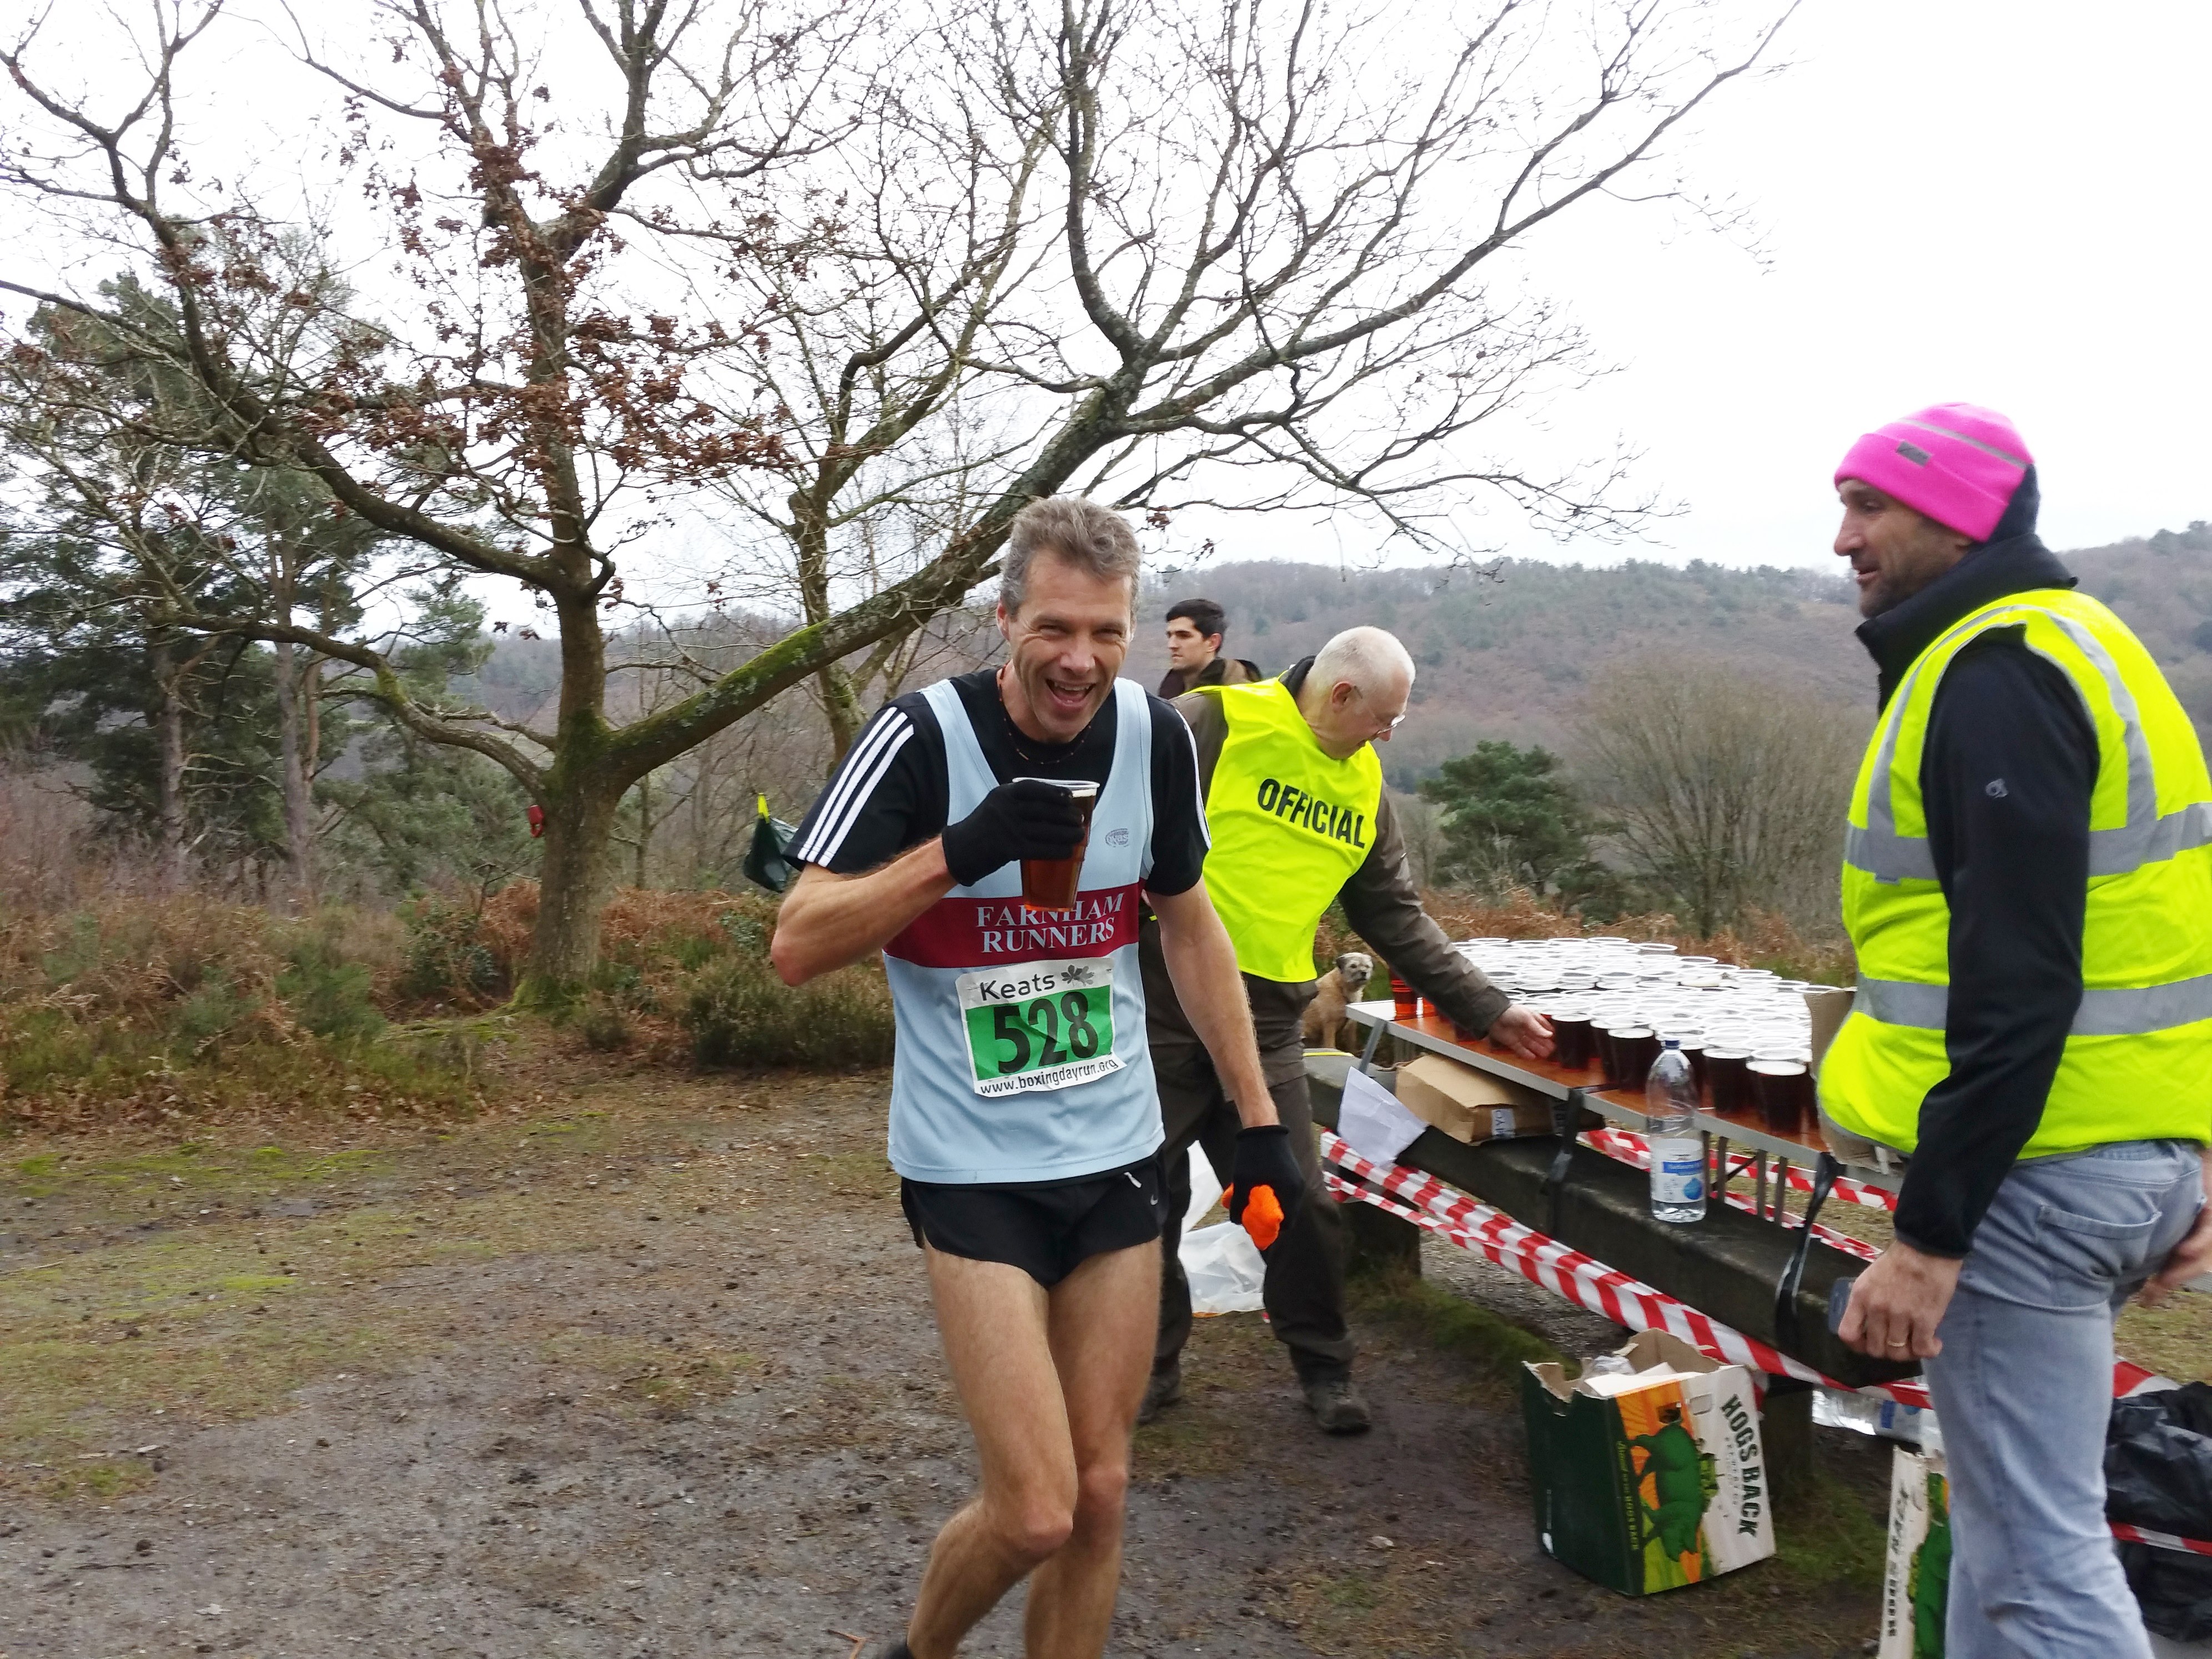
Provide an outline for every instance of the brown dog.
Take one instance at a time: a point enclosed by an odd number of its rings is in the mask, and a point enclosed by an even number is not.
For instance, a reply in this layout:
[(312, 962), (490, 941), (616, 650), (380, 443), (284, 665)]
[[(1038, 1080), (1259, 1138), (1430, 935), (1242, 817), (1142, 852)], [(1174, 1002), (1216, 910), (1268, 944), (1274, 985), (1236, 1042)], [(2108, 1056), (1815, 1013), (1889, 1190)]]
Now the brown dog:
[(1302, 1039), (1310, 1047), (1339, 1047), (1346, 1025), (1344, 1013), (1348, 1004), (1363, 999), (1367, 983), (1374, 970), (1374, 958), (1360, 951), (1346, 951), (1336, 957), (1334, 968), (1318, 980), (1316, 996), (1302, 1016)]

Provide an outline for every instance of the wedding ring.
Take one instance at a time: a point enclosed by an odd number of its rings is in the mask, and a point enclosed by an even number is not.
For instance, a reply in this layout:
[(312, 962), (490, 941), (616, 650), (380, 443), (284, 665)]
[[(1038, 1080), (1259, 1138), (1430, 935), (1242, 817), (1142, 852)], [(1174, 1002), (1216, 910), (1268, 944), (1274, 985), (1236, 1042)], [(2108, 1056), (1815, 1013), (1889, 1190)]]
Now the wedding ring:
[(1909, 1341), (1890, 1341), (1886, 1344), (1887, 1347), (1896, 1348), (1909, 1347), (1911, 1345)]

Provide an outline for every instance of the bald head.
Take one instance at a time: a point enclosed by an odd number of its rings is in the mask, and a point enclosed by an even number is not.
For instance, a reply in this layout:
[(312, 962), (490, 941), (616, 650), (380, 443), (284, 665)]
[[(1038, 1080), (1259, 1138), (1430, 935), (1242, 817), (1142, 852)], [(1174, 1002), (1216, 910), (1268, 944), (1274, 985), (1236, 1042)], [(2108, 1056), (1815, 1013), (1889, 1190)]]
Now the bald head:
[(1309, 680), (1348, 684), (1372, 694), (1396, 688), (1410, 689), (1416, 666), (1403, 644), (1389, 631), (1371, 626), (1358, 626), (1340, 632), (1327, 642), (1316, 656)]
[(1368, 742), (1386, 742), (1405, 712), (1415, 672), (1413, 662), (1401, 642), (1384, 629), (1363, 625), (1342, 631), (1328, 641), (1316, 656), (1298, 694), (1298, 704), (1323, 751), (1336, 759), (1347, 759)]

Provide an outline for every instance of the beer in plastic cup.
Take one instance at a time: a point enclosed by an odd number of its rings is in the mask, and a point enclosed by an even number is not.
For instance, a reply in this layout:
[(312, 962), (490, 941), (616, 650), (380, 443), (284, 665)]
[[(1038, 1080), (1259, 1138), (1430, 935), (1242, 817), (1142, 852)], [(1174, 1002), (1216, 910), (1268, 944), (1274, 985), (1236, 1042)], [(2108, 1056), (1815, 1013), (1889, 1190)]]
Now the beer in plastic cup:
[(1752, 1057), (1748, 1050), (1710, 1048), (1705, 1054), (1706, 1079), (1713, 1111), (1724, 1116), (1747, 1112), (1754, 1109), (1750, 1096), (1747, 1067)]
[(1016, 778), (1015, 782), (1033, 781), (1048, 783), (1066, 792), (1079, 809), (1085, 827), (1082, 837), (1068, 858), (1052, 860), (1024, 859), (1021, 862), (1023, 886), (1022, 898), (1024, 908), (1047, 911), (1073, 910), (1077, 904), (1081, 867), (1087, 846), (1088, 830), (1100, 787), (1094, 781), (1076, 780)]
[(1561, 1066), (1572, 1069), (1587, 1069), (1593, 1058), (1595, 1036), (1590, 1017), (1586, 1014), (1554, 1014), (1552, 1018), (1555, 1043), (1555, 1059)]
[(1816, 1104), (1814, 1084), (1808, 1066), (1802, 1061), (1753, 1060), (1747, 1066), (1748, 1079), (1763, 1127), (1773, 1133), (1794, 1138), (1807, 1132)]

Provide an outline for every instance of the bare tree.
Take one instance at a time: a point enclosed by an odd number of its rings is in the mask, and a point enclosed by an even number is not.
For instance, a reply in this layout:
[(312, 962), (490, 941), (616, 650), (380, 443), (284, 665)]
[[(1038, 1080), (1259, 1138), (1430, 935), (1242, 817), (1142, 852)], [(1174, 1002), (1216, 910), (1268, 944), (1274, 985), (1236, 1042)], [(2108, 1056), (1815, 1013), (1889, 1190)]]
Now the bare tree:
[[(520, 584), (553, 614), (563, 663), (556, 723), (528, 731), (416, 700), (374, 644), (259, 612), (179, 619), (306, 647), (364, 672), (390, 714), (421, 736), (492, 757), (544, 807), (544, 897), (522, 1000), (568, 997), (592, 963), (618, 805), (635, 782), (811, 678), (841, 736), (856, 720), (854, 681), (991, 573), (1009, 521), (1028, 500), (1073, 487), (1159, 515), (1194, 503), (1285, 509), (1354, 501), (1392, 532), (1449, 543), (1448, 514), (1486, 493), (1556, 529), (1603, 532), (1634, 524), (1616, 460), (1549, 476), (1472, 450), (1484, 422), (1587, 371), (1585, 342), (1547, 301), (1490, 281), (1492, 262), (1559, 215), (1619, 192), (1688, 201), (1665, 173), (1667, 144), (1713, 94), (1759, 64), (1781, 20), (1734, 34), (1701, 0), (1614, 0), (1565, 21), (1533, 0), (1488, 0), (1412, 29), (1320, 2), (1066, 0), (1056, 13), (989, 1), (916, 27), (832, 0), (799, 12), (778, 0), (578, 0), (566, 15), (509, 0), (377, 0), (374, 26), (331, 48), (302, 34), (298, 56), (343, 101), (343, 161), (384, 210), (412, 294), (382, 319), (283, 270), (279, 204), (195, 179), (180, 70), (223, 0), (156, 0), (137, 47), (146, 84), (119, 100), (65, 94), (33, 25), (3, 51), (24, 120), (0, 147), (0, 186), (161, 287), (174, 326), (138, 330), (136, 349), (204, 387), (209, 418), (160, 437), (257, 467), (298, 469), (424, 564)], [(612, 722), (605, 613), (639, 588), (720, 493), (743, 501), (799, 603), (787, 635), (648, 715)], [(0, 260), (0, 289), (120, 325), (103, 301), (63, 275), (30, 276), (23, 258)], [(237, 318), (297, 294), (301, 349), (266, 362)], [(903, 514), (915, 531), (872, 569), (857, 527)]]
[(1632, 872), (1680, 908), (1693, 932), (1710, 936), (1754, 906), (1785, 910), (1800, 918), (1832, 912), (1845, 799), (1869, 724), (1863, 709), (1842, 708), (1795, 682), (1747, 672), (1723, 659), (1652, 656), (1628, 660), (1601, 674), (1584, 699), (1577, 730), (1581, 764), (1594, 805), (1604, 815)]

